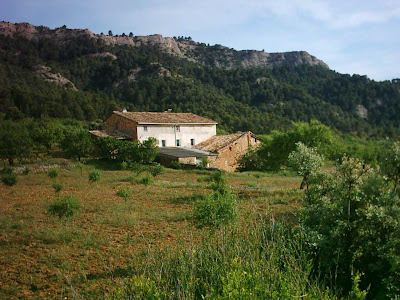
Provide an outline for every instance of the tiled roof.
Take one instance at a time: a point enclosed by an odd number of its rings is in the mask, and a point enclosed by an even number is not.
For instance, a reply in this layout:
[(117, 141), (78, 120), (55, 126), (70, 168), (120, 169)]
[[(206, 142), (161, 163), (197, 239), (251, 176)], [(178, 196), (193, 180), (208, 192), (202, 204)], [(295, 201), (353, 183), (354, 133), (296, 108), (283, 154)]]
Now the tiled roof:
[(216, 152), (234, 142), (244, 135), (250, 134), (253, 136), (255, 135), (251, 132), (237, 132), (237, 133), (226, 135), (220, 135), (214, 136), (194, 146), (194, 148), (205, 151), (212, 152)]
[(217, 124), (217, 122), (191, 113), (183, 113), (161, 112), (126, 112), (114, 111), (113, 113), (121, 116), (131, 120), (140, 124)]

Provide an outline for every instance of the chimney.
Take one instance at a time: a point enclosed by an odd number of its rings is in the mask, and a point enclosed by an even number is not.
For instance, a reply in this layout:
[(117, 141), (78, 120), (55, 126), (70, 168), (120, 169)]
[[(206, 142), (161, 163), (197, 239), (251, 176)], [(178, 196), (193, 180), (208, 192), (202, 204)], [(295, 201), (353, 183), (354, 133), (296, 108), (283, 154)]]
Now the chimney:
[(127, 109), (125, 107), (122, 111), (122, 113), (127, 113)]
[(172, 112), (172, 109), (168, 109), (167, 112)]

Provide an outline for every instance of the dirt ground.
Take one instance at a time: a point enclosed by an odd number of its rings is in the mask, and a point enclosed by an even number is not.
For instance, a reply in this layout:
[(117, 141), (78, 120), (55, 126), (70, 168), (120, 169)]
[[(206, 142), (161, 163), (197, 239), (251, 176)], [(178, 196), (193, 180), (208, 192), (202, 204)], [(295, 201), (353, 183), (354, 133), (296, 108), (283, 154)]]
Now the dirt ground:
[[(119, 170), (100, 170), (101, 178), (98, 182), (90, 183), (87, 176), (94, 166), (61, 170), (58, 178), (50, 179), (46, 172), (32, 172), (27, 175), (18, 175), (18, 183), (11, 187), (0, 184), (0, 299), (43, 299), (102, 298), (114, 289), (118, 278), (129, 276), (130, 268), (135, 261), (147, 259), (148, 253), (156, 250), (172, 248), (179, 243), (195, 243), (199, 238), (198, 231), (191, 225), (190, 218), (194, 195), (209, 192), (207, 179), (208, 171), (190, 171), (166, 169), (165, 173), (156, 177), (153, 183), (147, 186), (128, 179), (132, 172)], [(274, 174), (252, 173), (230, 173), (226, 176), (233, 192), (239, 195), (242, 215), (255, 209), (276, 214), (292, 214), (299, 206), (303, 195), (298, 189), (301, 180), (297, 177)], [(69, 220), (60, 219), (48, 213), (48, 204), (61, 195), (73, 194), (79, 201), (80, 211)], [(116, 194), (122, 187), (129, 191), (129, 196), (126, 200)], [(53, 187), (54, 182), (60, 183), (64, 186), (58, 196)]]

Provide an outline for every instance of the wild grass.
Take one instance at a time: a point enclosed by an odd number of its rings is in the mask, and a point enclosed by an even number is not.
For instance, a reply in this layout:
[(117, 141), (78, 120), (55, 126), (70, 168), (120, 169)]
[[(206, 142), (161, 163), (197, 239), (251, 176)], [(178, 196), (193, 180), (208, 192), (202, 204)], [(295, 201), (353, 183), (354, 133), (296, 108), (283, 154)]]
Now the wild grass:
[[(58, 196), (54, 194), (54, 179), (49, 178), (46, 172), (32, 172), (25, 176), (18, 176), (18, 184), (11, 189), (0, 183), (0, 248), (2, 252), (0, 264), (10, 276), (5, 277), (0, 294), (0, 299), (19, 298), (57, 298), (61, 297), (99, 299), (119, 296), (111, 292), (124, 280), (123, 291), (131, 277), (143, 274), (145, 282), (152, 281), (159, 291), (165, 294), (167, 299), (178, 298), (183, 295), (193, 295), (194, 291), (203, 291), (194, 279), (185, 280), (187, 264), (194, 263), (191, 272), (207, 283), (215, 283), (216, 291), (213, 295), (211, 286), (204, 289), (212, 297), (227, 297), (221, 286), (226, 285), (238, 269), (228, 268), (218, 281), (206, 274), (216, 272), (211, 265), (211, 259), (220, 260), (219, 256), (228, 255), (221, 247), (234, 247), (242, 247), (240, 239), (248, 239), (246, 231), (247, 221), (242, 219), (235, 229), (226, 229), (227, 235), (238, 235), (236, 240), (225, 240), (225, 245), (219, 243), (217, 233), (209, 238), (207, 233), (194, 228), (191, 222), (192, 205), (206, 194), (212, 193), (209, 182), (198, 178), (208, 178), (212, 171), (167, 169), (148, 185), (140, 184), (130, 170), (120, 170), (120, 166), (109, 167), (101, 162), (97, 164), (86, 164), (61, 173), (58, 179), (63, 185), (59, 197), (73, 193), (79, 200), (80, 211), (68, 222), (50, 215), (43, 203), (52, 201)], [(255, 209), (259, 213), (272, 210), (274, 214), (296, 210), (302, 195), (296, 191), (301, 181), (296, 177), (275, 176), (267, 174), (258, 178), (251, 173), (228, 173), (226, 183), (240, 199), (240, 214), (242, 218)], [(94, 166), (101, 171), (101, 184), (88, 183), (88, 177)], [(128, 190), (130, 195), (126, 200), (116, 193), (122, 189)], [(167, 275), (167, 271), (171, 272), (166, 280), (158, 283), (157, 274)], [(221, 268), (232, 261), (224, 260), (214, 268)], [(257, 182), (257, 189), (248, 188), (248, 182)], [(239, 258), (244, 259), (247, 254), (240, 252)], [(178, 262), (186, 256), (191, 259)], [(150, 275), (151, 269), (158, 272)], [(198, 251), (196, 255), (192, 254), (192, 250)], [(173, 290), (173, 283), (178, 289)], [(163, 266), (168, 268), (164, 273)], [(170, 257), (172, 262), (166, 262)], [(166, 253), (162, 249), (169, 249)]]
[(112, 298), (119, 299), (268, 299), (291, 299), (295, 298), (320, 299), (328, 299), (333, 298), (332, 294), (310, 279), (311, 262), (303, 253), (302, 248), (304, 244), (302, 234), (286, 225), (279, 224), (269, 217), (258, 215), (258, 219), (246, 220), (247, 227), (241, 228), (233, 226), (216, 231), (211, 234), (207, 231), (203, 232), (202, 243), (198, 245), (192, 244), (188, 247), (182, 246), (169, 251), (161, 251), (154, 253), (148, 253), (146, 260), (135, 261), (129, 267), (129, 278), (121, 280), (122, 284), (112, 293)]

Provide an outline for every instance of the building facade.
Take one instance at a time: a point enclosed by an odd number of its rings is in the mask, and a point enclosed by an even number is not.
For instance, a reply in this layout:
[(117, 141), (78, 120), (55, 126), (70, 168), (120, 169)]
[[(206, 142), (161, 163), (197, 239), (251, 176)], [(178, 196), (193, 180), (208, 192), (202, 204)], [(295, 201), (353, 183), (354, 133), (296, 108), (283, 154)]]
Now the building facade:
[(151, 137), (156, 138), (158, 147), (185, 147), (190, 148), (216, 135), (216, 128), (217, 122), (191, 113), (154, 112), (129, 112), (125, 111), (121, 112), (115, 111), (104, 123), (103, 129), (109, 134), (121, 135), (134, 140), (144, 141)]

